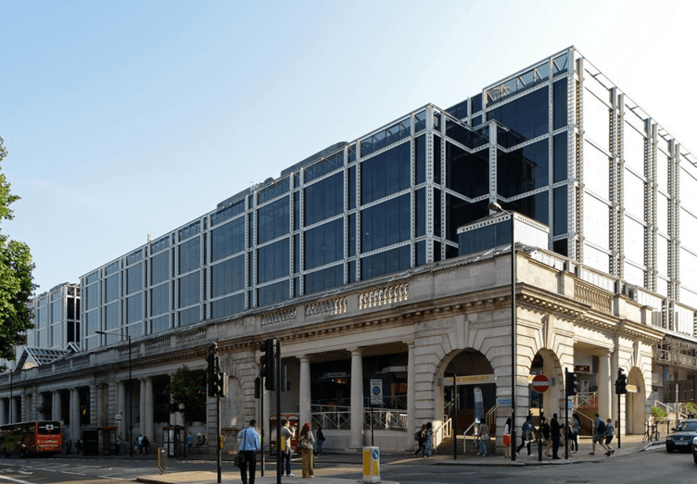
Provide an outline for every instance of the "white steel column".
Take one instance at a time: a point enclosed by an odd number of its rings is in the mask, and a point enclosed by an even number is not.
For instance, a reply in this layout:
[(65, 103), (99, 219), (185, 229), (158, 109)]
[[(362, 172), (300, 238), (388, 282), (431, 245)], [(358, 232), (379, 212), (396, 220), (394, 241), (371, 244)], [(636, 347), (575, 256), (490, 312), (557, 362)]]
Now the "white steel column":
[(414, 446), (413, 435), (416, 430), (415, 415), (415, 343), (412, 341), (407, 343), (408, 345), (408, 364), (407, 387), (407, 434), (405, 437), (405, 449), (412, 451)]
[(80, 437), (80, 423), (79, 400), (79, 392), (77, 388), (72, 388), (70, 391), (70, 437), (73, 441), (73, 446)]
[(598, 386), (598, 412), (601, 417), (604, 420), (611, 415), (611, 374), (610, 353), (599, 354)]
[(144, 422), (144, 435), (147, 435), (149, 440), (152, 442), (156, 442), (155, 436), (153, 433), (153, 422), (154, 418), (153, 413), (154, 409), (153, 394), (153, 385), (152, 378), (145, 378), (145, 414), (141, 418)]
[(311, 423), (311, 387), (310, 364), (310, 359), (306, 356), (300, 356), (300, 369), (299, 392), (299, 427), (307, 423)]
[(364, 411), (363, 402), (363, 379), (362, 356), (362, 349), (358, 348), (350, 349), (351, 353), (351, 403), (350, 448), (359, 449), (363, 447), (363, 415)]

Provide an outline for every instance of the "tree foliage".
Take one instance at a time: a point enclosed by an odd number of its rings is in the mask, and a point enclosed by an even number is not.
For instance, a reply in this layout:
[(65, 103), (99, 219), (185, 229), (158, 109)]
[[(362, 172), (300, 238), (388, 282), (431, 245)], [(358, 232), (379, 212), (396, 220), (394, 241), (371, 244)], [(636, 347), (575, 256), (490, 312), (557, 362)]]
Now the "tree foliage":
[[(0, 359), (12, 360), (15, 356), (15, 346), (26, 344), (26, 330), (33, 328), (31, 318), (30, 299), (35, 287), (32, 273), (34, 266), (29, 247), (24, 243), (13, 240), (6, 235), (2, 233), (0, 228)], [(17, 195), (13, 195), (10, 190), (10, 185), (4, 174), (0, 173), (0, 221), (14, 219), (14, 214), (9, 205), (20, 199)], [(4, 144), (4, 140), (0, 136), (0, 163), (8, 154)]]
[(206, 401), (205, 393), (203, 390), (203, 378), (194, 374), (186, 365), (178, 369), (171, 381), (165, 388), (165, 393), (169, 396), (167, 407), (167, 411), (171, 413), (177, 412), (181, 412), (185, 421), (189, 422), (198, 421), (205, 421)]

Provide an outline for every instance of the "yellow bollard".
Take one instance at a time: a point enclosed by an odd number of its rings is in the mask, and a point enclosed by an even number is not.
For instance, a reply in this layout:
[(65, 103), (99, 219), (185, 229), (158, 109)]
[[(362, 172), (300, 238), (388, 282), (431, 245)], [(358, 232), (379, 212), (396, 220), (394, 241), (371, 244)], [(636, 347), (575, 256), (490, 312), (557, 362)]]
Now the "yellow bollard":
[(363, 447), (363, 483), (381, 483), (380, 474), (380, 468), (379, 459), (380, 453), (378, 447)]

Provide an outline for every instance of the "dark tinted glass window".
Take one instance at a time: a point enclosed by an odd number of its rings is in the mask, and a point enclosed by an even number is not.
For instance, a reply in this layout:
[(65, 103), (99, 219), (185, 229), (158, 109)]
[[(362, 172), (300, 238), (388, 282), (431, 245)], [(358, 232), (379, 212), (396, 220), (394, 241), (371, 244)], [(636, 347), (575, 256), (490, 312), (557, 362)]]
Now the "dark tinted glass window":
[(344, 166), (344, 156), (343, 150), (330, 157), (322, 160), (306, 168), (304, 172), (304, 181), (307, 183)]
[(549, 162), (548, 140), (541, 141), (509, 153), (499, 151), (497, 157), (497, 192), (505, 197), (510, 197), (549, 185), (549, 176), (548, 172)]
[(244, 311), (245, 307), (245, 294), (237, 294), (218, 300), (211, 302), (211, 314), (212, 318), (218, 318), (238, 313)]
[(426, 141), (425, 136), (422, 135), (415, 139), (415, 175), (415, 181), (417, 185), (426, 181)]
[(487, 250), (507, 244), (510, 244), (511, 237), (510, 226), (510, 220), (506, 220), (498, 223), (488, 225), (459, 234), (459, 238), (458, 242), (460, 255), (466, 255)]
[(344, 224), (344, 219), (342, 218), (326, 224), (321, 225), (305, 232), (305, 249), (304, 254), (305, 270), (307, 270), (333, 262), (343, 258)]
[(238, 252), (244, 251), (245, 247), (245, 222), (244, 217), (240, 217), (213, 230), (211, 237), (211, 261), (213, 262)]
[(482, 107), (482, 95), (481, 93), (476, 95), (471, 98), (472, 106), (472, 112), (473, 114), (479, 111), (481, 111)]
[(348, 275), (349, 277), (348, 282), (351, 283), (355, 282), (357, 280), (356, 275), (356, 262), (357, 261), (353, 260), (349, 262), (348, 270), (349, 274)]
[(353, 257), (356, 253), (356, 214), (349, 214), (349, 223), (348, 221), (349, 229), (349, 257)]
[(289, 191), (290, 184), (289, 177), (282, 180), (259, 191), (257, 196), (258, 202), (260, 205), (281, 195)]
[(465, 100), (446, 110), (446, 111), (458, 119), (462, 119), (468, 116), (467, 109), (468, 102), (469, 101)]
[(267, 246), (263, 247), (258, 250), (258, 267), (257, 271), (258, 283), (262, 283), (289, 275), (289, 239), (286, 238)]
[(426, 241), (421, 241), (416, 244), (416, 266), (426, 265)]
[(446, 143), (446, 165), (447, 187), (457, 192), (472, 198), (487, 194), (489, 190), (489, 166), (488, 151), (480, 151), (476, 153), (470, 154), (458, 147), (450, 143)]
[(541, 193), (523, 198), (509, 203), (501, 203), (504, 209), (516, 211), (521, 214), (534, 219), (543, 224), (549, 226), (549, 207), (548, 203), (549, 199), (549, 195), (546, 191)]
[(554, 211), (553, 232), (553, 236), (567, 234), (567, 229), (568, 219), (567, 186), (565, 185), (554, 189), (553, 209)]
[(342, 264), (305, 275), (304, 280), (304, 286), (305, 294), (310, 294), (334, 288), (343, 285), (343, 264)]
[(433, 163), (434, 183), (441, 183), (441, 137), (433, 135)]
[(181, 308), (200, 302), (200, 272), (197, 271), (179, 279), (179, 307)]
[(568, 96), (567, 89), (567, 79), (565, 78), (554, 83), (553, 88), (554, 109), (553, 114), (553, 123), (554, 129), (557, 129), (567, 125), (567, 100)]
[(425, 235), (426, 231), (426, 189), (421, 189), (417, 190), (415, 194), (416, 198), (416, 212), (415, 216), (416, 220), (416, 237)]
[(548, 98), (548, 88), (545, 87), (541, 89), (488, 111), (487, 116), (489, 120), (496, 119), (506, 126), (514, 130), (525, 139), (530, 139), (544, 134), (549, 131)]
[(462, 226), (471, 223), (488, 215), (488, 201), (482, 201), (472, 204), (446, 193), (447, 232), (447, 239), (454, 242), (458, 241), (457, 229)]
[(179, 312), (179, 322), (180, 326), (184, 326), (189, 325), (196, 323), (200, 321), (200, 307), (196, 306)]
[(361, 226), (362, 232), (361, 247), (362, 251), (366, 252), (410, 239), (411, 223), (410, 195), (407, 194), (361, 211)]
[(300, 226), (300, 191), (296, 191), (293, 195), (293, 230), (299, 230)]
[(361, 203), (365, 204), (410, 187), (411, 183), (411, 144), (407, 142), (390, 150), (369, 159), (361, 164)]
[(257, 292), (258, 296), (257, 303), (259, 307), (278, 303), (283, 301), (289, 299), (289, 282), (287, 280), (259, 288)]
[(200, 267), (200, 237), (196, 237), (186, 242), (180, 244), (179, 257), (179, 274), (183, 274)]
[(252, 248), (254, 245), (255, 240), (254, 239), (255, 230), (254, 227), (254, 214), (252, 211), (248, 216), (247, 224), (248, 238), (248, 248)]
[(343, 212), (344, 206), (344, 176), (342, 171), (326, 179), (305, 188), (304, 205), (304, 226), (308, 226)]
[(132, 323), (143, 319), (143, 293), (138, 294), (134, 295), (127, 298), (127, 319), (126, 323)]
[(565, 180), (568, 176), (568, 161), (567, 156), (568, 150), (567, 141), (567, 131), (554, 136), (553, 144), (554, 156), (553, 171), (554, 183)]
[[(224, 208), (220, 209), (216, 212), (211, 215), (211, 225), (214, 226), (244, 212), (245, 210), (245, 201), (246, 200), (242, 199)], [(153, 251), (155, 251), (154, 243), (153, 245)]]
[(152, 332), (155, 333), (159, 332), (164, 331), (170, 328), (170, 319), (169, 315), (165, 315), (152, 319)]
[(222, 295), (241, 290), (245, 288), (245, 258), (242, 254), (241, 256), (222, 262), (211, 267), (211, 297), (215, 298)]
[(258, 244), (262, 244), (288, 233), (289, 231), (289, 198), (285, 197), (258, 209), (257, 234)]
[(349, 168), (348, 191), (348, 209), (351, 210), (355, 208), (356, 204), (356, 169), (355, 165)]
[(131, 294), (137, 291), (142, 290), (143, 286), (143, 276), (142, 263), (138, 263), (138, 264), (127, 269), (127, 294)]
[(169, 278), (169, 251), (165, 251), (151, 258), (151, 285), (157, 284)]
[(169, 284), (165, 283), (152, 289), (151, 292), (151, 316), (157, 316), (161, 314), (165, 313), (169, 311)]
[(301, 271), (300, 246), (300, 238), (299, 234), (295, 234), (293, 242), (294, 255), (293, 262), (293, 273), (297, 273)]
[(558, 240), (553, 242), (553, 251), (564, 256), (568, 257), (568, 240), (566, 239), (561, 239), (563, 240)]
[(106, 306), (106, 330), (114, 329), (119, 327), (119, 305), (118, 301), (113, 303)]
[(115, 274), (105, 279), (105, 301), (107, 303), (119, 298), (119, 283), (120, 279), (119, 274)]
[(405, 246), (399, 248), (377, 254), (367, 257), (361, 259), (361, 278), (364, 280), (408, 269), (411, 263), (411, 246)]
[(433, 206), (433, 228), (435, 236), (441, 236), (441, 191), (437, 189), (434, 189)]

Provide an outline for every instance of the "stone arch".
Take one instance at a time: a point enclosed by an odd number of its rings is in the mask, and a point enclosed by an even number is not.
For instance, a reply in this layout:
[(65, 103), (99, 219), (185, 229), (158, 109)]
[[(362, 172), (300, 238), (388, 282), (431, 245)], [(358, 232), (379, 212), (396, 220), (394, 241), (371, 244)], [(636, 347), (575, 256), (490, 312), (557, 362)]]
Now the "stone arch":
[(645, 423), (647, 419), (646, 410), (646, 386), (644, 378), (641, 371), (638, 367), (633, 367), (629, 370), (628, 379), (628, 384), (636, 386), (637, 390), (636, 393), (627, 393), (625, 403), (626, 413), (625, 426), (627, 434), (642, 434), (645, 429)]

